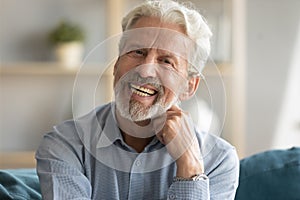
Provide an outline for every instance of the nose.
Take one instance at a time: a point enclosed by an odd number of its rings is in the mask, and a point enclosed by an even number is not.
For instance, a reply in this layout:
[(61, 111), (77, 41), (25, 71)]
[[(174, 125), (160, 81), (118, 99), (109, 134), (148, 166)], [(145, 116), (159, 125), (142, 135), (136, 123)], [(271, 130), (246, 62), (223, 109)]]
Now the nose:
[(144, 78), (150, 77), (154, 77), (158, 76), (156, 74), (156, 67), (155, 63), (151, 63), (147, 64), (143, 64), (139, 66), (138, 71), (139, 75)]
[(144, 78), (149, 77), (156, 77), (156, 65), (157, 65), (156, 61), (156, 57), (154, 53), (152, 52), (147, 52), (149, 53), (145, 56), (144, 61), (139, 67), (139, 72), (140, 76)]

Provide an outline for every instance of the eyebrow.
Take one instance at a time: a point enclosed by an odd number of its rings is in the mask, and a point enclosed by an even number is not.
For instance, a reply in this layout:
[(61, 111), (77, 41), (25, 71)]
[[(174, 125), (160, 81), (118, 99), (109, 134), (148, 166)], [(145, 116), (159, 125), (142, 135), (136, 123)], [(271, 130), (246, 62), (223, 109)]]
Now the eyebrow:
[(162, 49), (158, 49), (159, 54), (161, 52), (163, 56), (165, 56), (169, 58), (172, 58), (177, 60), (178, 59), (184, 59), (183, 55), (180, 54), (175, 52), (176, 53), (171, 52), (167, 50)]
[(183, 55), (178, 52), (179, 53), (169, 51), (169, 50), (162, 48), (164, 47), (159, 47), (156, 45), (153, 46), (155, 47), (149, 47), (143, 44), (140, 44), (138, 41), (128, 40), (124, 43), (123, 49), (123, 53), (128, 52), (135, 50), (142, 49), (157, 49), (158, 53), (162, 56), (169, 57), (167, 58), (175, 59), (177, 60), (176, 63), (178, 63), (178, 58), (179, 59), (186, 59), (184, 55)]

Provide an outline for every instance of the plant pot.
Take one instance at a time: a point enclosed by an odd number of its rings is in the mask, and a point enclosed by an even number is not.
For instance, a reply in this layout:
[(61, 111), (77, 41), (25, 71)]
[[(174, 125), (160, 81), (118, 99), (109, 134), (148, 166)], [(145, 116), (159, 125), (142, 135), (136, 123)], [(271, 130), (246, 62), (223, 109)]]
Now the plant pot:
[(60, 43), (56, 45), (55, 50), (55, 56), (58, 63), (68, 68), (79, 68), (80, 65), (82, 61), (83, 51), (83, 46), (82, 42), (67, 42), (65, 43)]

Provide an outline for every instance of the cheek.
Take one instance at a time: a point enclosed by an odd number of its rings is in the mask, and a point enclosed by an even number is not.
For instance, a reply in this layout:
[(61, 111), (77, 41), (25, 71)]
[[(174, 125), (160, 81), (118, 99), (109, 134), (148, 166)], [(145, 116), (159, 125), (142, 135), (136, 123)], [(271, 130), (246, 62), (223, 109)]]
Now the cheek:
[(180, 59), (179, 64), (180, 68), (179, 73), (182, 75), (180, 76), (187, 77), (188, 75), (188, 66), (189, 66), (188, 62), (184, 59)]
[(114, 88), (116, 84), (117, 83), (121, 76), (120, 77), (119, 67), (115, 67), (113, 75), (114, 77), (113, 84)]
[(114, 77), (114, 87), (116, 84), (123, 75), (127, 73), (125, 72), (129, 71), (127, 70), (122, 66), (124, 65), (119, 64), (122, 62), (118, 61), (115, 66), (113, 75)]
[(174, 99), (178, 99), (177, 98), (173, 91), (167, 88), (165, 88), (165, 90), (164, 94), (162, 98), (164, 99), (165, 103), (168, 103), (174, 101)]
[(115, 66), (117, 66), (114, 69), (114, 74), (115, 78), (119, 78), (118, 79), (128, 72), (133, 69), (137, 66), (137, 64), (125, 56), (124, 56), (122, 57), (121, 57), (118, 61)]

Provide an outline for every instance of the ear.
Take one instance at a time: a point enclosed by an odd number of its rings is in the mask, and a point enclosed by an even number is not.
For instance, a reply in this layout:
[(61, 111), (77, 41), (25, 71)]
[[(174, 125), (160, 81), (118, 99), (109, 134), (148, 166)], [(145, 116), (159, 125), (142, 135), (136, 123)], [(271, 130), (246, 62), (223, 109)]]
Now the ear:
[(200, 81), (200, 77), (198, 76), (194, 77), (190, 77), (188, 83), (188, 87), (185, 92), (180, 95), (180, 100), (182, 101), (187, 100), (193, 96), (196, 92), (198, 88)]

